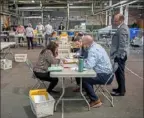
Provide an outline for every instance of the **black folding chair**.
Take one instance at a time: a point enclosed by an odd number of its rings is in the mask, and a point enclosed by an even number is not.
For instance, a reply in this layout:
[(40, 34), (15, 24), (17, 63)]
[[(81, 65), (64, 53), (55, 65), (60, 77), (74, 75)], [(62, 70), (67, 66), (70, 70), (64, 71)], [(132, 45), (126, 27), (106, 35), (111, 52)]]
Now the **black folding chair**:
[(36, 76), (33, 71), (33, 65), (30, 60), (29, 61), (27, 58), (26, 63), (32, 73), (32, 78), (36, 80), (36, 84), (34, 85), (33, 86), (31, 89), (37, 88), (36, 89), (41, 87), (43, 85), (46, 89), (47, 87), (44, 82), (45, 81), (43, 81), (36, 77)]
[[(97, 85), (95, 85), (96, 89), (95, 88), (95, 92), (99, 92), (101, 94), (110, 102), (112, 107), (114, 107), (113, 99), (113, 95), (112, 97), (111, 95), (107, 88), (108, 85), (111, 85), (111, 83), (109, 83), (110, 79), (114, 76), (115, 73), (118, 68), (118, 63), (113, 62), (112, 64), (113, 70), (112, 74), (111, 75), (108, 79), (106, 83), (102, 85), (103, 84)], [(107, 92), (108, 96), (106, 94)]]

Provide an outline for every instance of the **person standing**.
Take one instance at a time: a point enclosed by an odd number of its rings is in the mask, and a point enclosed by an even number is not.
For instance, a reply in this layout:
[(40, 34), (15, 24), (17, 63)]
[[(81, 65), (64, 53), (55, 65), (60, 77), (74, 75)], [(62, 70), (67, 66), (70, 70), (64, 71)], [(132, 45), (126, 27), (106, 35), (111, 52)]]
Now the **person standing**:
[(44, 26), (40, 23), (36, 26), (36, 30), (40, 33), (42, 34), (44, 30)]
[(49, 40), (53, 31), (53, 29), (51, 25), (49, 24), (48, 23), (45, 27), (45, 45), (46, 47), (49, 42)]
[(18, 38), (18, 42), (20, 45), (20, 43), (21, 38), (23, 42), (24, 41), (24, 37), (23, 36), (25, 32), (25, 30), (24, 26), (20, 25), (18, 25), (18, 27), (16, 29), (16, 33), (23, 35)]
[(42, 37), (44, 29), (44, 27), (40, 22), (36, 27), (37, 33), (38, 31), (38, 36), (39, 44), (40, 46), (40, 40), (41, 40), (43, 44), (43, 38)]
[(59, 34), (60, 36), (62, 29), (63, 31), (65, 27), (64, 26), (62, 22), (61, 22), (58, 28), (59, 31), (60, 29)]
[(118, 63), (118, 68), (116, 72), (115, 71), (116, 79), (118, 84), (118, 88), (117, 89), (113, 89), (111, 94), (114, 96), (124, 96), (126, 91), (125, 82), (125, 65), (127, 58), (129, 47), (129, 36), (130, 38), (128, 26), (124, 23), (124, 16), (122, 14), (118, 14), (114, 16), (114, 24), (117, 28), (117, 32), (113, 35), (112, 40), (110, 55), (111, 59)]
[(26, 34), (28, 47), (28, 51), (30, 48), (30, 44), (31, 42), (31, 47), (33, 50), (33, 40), (34, 34), (33, 29), (31, 24), (29, 23), (27, 28), (26, 29)]

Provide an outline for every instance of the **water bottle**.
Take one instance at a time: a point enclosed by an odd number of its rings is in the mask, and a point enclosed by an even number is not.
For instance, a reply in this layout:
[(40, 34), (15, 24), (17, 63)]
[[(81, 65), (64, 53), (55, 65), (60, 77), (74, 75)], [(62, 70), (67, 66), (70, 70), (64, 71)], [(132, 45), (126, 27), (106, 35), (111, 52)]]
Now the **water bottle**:
[(79, 73), (80, 72), (83, 72), (84, 64), (84, 60), (81, 56), (79, 59), (78, 68)]

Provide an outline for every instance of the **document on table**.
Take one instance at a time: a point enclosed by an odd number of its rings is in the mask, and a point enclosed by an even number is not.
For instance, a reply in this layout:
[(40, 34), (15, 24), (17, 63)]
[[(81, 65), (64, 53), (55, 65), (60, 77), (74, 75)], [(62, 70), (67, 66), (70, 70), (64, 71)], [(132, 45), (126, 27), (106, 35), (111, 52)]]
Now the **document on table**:
[(77, 59), (67, 58), (63, 60), (67, 63), (76, 63), (77, 61)]
[(34, 98), (35, 103), (39, 103), (45, 101), (46, 101), (46, 97), (43, 95), (35, 95)]
[[(78, 67), (72, 67), (71, 70), (73, 70), (78, 71)], [(89, 69), (83, 68), (83, 71), (85, 71)]]

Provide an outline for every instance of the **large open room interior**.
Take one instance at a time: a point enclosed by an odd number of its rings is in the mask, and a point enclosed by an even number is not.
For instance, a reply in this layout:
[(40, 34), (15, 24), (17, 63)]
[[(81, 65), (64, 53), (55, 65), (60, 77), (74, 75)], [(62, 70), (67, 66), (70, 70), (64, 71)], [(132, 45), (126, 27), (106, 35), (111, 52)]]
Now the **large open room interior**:
[(143, 70), (143, 54), (144, 30), (144, 0), (1, 0), (0, 7), (0, 62), (1, 72), (0, 76), (1, 80), (1, 118), (143, 118)]

